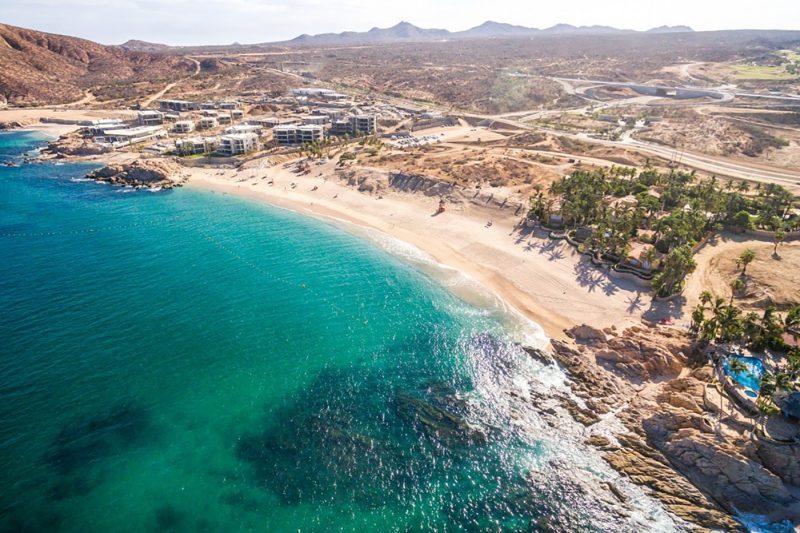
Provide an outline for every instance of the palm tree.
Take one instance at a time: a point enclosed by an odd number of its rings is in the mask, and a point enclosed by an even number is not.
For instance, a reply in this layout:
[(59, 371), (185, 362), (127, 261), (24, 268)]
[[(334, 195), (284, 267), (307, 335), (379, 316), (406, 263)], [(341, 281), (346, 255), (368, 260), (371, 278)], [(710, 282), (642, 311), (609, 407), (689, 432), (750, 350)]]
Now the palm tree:
[(785, 331), (789, 333), (796, 339), (798, 335), (797, 332), (800, 327), (800, 305), (795, 305), (789, 310), (784, 318), (784, 325)]
[(763, 424), (766, 418), (771, 415), (775, 414), (779, 411), (773, 402), (773, 397), (777, 388), (775, 376), (767, 372), (761, 378), (760, 383), (759, 394), (756, 402), (759, 412), (759, 416), (754, 424), (749, 439), (754, 440), (756, 431), (758, 426)]
[(748, 248), (748, 249), (744, 250), (739, 257), (738, 261), (742, 266), (742, 276), (746, 275), (746, 269), (749, 264), (756, 258), (756, 254), (754, 250)]
[(787, 354), (787, 363), (791, 380), (793, 381), (797, 378), (800, 373), (800, 348), (796, 347), (792, 347)]
[(692, 252), (691, 248), (688, 244), (684, 244), (673, 249), (664, 259), (661, 266), (662, 270), (656, 276), (653, 281), (653, 285), (658, 295), (669, 296), (676, 293), (681, 286), (687, 276), (695, 270), (696, 264), (692, 256)]
[(761, 331), (761, 327), (759, 323), (759, 316), (754, 312), (748, 312), (743, 319), (743, 331), (744, 335), (748, 340), (749, 345), (753, 346), (753, 347), (761, 345), (761, 340), (762, 336)]
[(743, 330), (739, 316), (740, 314), (739, 310), (732, 306), (727, 306), (722, 309), (718, 318), (718, 321), (720, 329), (720, 335), (723, 341), (728, 342), (737, 341), (741, 339)]
[(731, 291), (732, 289), (729, 305), (732, 305), (735, 294), (740, 293), (745, 289), (745, 284), (741, 277), (736, 277), (731, 283)]
[(729, 358), (728, 364), (729, 372), (732, 373), (741, 373), (746, 372), (749, 370), (746, 364), (738, 357), (734, 356)]
[(691, 328), (690, 328), (693, 333), (696, 333), (705, 320), (704, 309), (703, 305), (699, 304), (693, 309), (691, 316)]
[(714, 300), (713, 304), (711, 308), (715, 319), (719, 317), (725, 307), (725, 302), (724, 298), (717, 296)]
[(700, 294), (699, 298), (701, 302), (704, 306), (708, 304), (712, 301), (714, 297), (712, 293), (711, 292), (707, 290), (703, 290)]
[(654, 262), (657, 257), (657, 254), (654, 246), (649, 246), (642, 254), (641, 259), (648, 267), (652, 269), (654, 265)]
[(784, 324), (780, 316), (776, 312), (776, 308), (770, 304), (765, 310), (760, 321), (761, 347), (769, 346), (773, 348), (782, 344), (782, 334), (784, 330)]
[(774, 239), (774, 248), (773, 255), (778, 257), (778, 247), (784, 240), (786, 236), (785, 232), (781, 229), (775, 230)]
[(775, 375), (775, 383), (776, 389), (786, 391), (790, 391), (793, 385), (791, 376), (784, 372), (780, 372)]

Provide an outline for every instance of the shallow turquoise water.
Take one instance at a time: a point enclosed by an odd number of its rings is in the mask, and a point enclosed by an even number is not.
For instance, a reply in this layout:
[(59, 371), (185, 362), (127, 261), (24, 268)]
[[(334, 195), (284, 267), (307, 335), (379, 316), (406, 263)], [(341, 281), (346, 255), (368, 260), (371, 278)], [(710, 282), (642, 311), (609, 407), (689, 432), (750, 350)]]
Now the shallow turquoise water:
[[(624, 515), (585, 486), (585, 479), (614, 479), (594, 453), (581, 445), (580, 427), (555, 428), (538, 418), (541, 400), (527, 398), (530, 387), (562, 387), (560, 373), (532, 362), (512, 341), (526, 330), (496, 307), (473, 307), (440, 286), (442, 275), (428, 275), (371, 242), (323, 222), (222, 195), (187, 189), (157, 193), (110, 187), (80, 180), (88, 165), (48, 163), (0, 169), (0, 530), (19, 531), (377, 531), (464, 530), (622, 531), (669, 530), (673, 525), (661, 508), (625, 484), (634, 504)], [(0, 134), (0, 158), (15, 160), (42, 141), (36, 134)]]

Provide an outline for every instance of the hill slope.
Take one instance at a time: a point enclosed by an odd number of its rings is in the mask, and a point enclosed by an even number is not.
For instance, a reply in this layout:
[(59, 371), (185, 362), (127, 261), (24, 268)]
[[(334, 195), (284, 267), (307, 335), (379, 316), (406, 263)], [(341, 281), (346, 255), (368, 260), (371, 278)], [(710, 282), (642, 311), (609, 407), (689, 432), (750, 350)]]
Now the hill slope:
[(52, 34), (0, 24), (0, 99), (4, 98), (11, 104), (47, 104), (68, 102), (79, 99), (85, 89), (134, 79), (143, 81), (167, 79), (192, 73), (195, 67), (193, 62), (185, 58), (130, 51), (116, 47), (105, 46), (88, 40)]
[(173, 47), (165, 44), (155, 43), (135, 39), (131, 39), (117, 46), (128, 51), (139, 52), (151, 52), (158, 53), (168, 51)]

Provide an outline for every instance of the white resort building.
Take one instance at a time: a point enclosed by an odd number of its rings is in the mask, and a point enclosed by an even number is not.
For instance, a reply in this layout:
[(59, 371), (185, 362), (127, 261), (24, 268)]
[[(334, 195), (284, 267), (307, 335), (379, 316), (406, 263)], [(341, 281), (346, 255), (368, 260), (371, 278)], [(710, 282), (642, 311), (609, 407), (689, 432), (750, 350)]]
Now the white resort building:
[(163, 124), (164, 120), (164, 113), (156, 110), (145, 110), (138, 113), (138, 123), (143, 126), (150, 126), (159, 125)]
[(106, 130), (103, 137), (106, 143), (117, 145), (127, 145), (139, 143), (154, 139), (166, 137), (167, 133), (163, 127), (159, 126), (140, 126), (134, 128), (111, 130)]
[(185, 156), (211, 153), (219, 147), (220, 143), (219, 137), (210, 137), (198, 138), (193, 138), (177, 140), (175, 142), (176, 153), (179, 155)]
[(254, 133), (238, 133), (236, 134), (225, 135), (220, 138), (220, 143), (218, 151), (221, 155), (230, 157), (231, 156), (247, 153), (258, 149), (258, 136)]
[(210, 129), (218, 127), (219, 123), (217, 117), (206, 116), (201, 118), (200, 119), (198, 124), (199, 128), (204, 129)]
[(183, 112), (198, 108), (198, 105), (194, 102), (187, 101), (181, 100), (174, 100), (166, 99), (164, 100), (159, 100), (159, 108), (164, 111), (170, 111)]
[(229, 134), (233, 134), (250, 133), (258, 135), (261, 135), (263, 127), (256, 125), (247, 124), (245, 125), (236, 125), (229, 127), (225, 129), (224, 133)]
[(323, 126), (319, 125), (280, 125), (273, 128), (274, 138), (278, 144), (286, 146), (307, 143), (322, 140), (323, 136)]
[(183, 134), (192, 132), (195, 128), (195, 125), (194, 121), (188, 120), (182, 120), (176, 122), (173, 129), (174, 132)]

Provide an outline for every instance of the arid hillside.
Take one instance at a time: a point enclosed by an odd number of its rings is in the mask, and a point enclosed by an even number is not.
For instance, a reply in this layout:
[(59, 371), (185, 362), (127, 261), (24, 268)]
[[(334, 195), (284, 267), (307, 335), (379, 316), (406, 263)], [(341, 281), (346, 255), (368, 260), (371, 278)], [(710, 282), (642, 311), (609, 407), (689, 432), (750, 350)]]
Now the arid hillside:
[(0, 24), (0, 98), (14, 104), (61, 103), (80, 99), (85, 89), (132, 80), (166, 80), (191, 74), (196, 67), (194, 62), (182, 57), (128, 51), (121, 48), (105, 46), (88, 40), (51, 34)]

